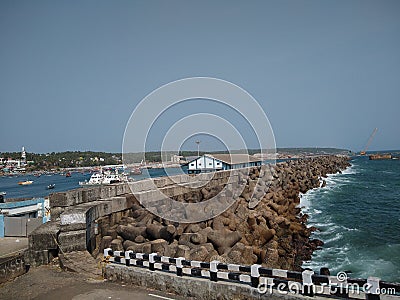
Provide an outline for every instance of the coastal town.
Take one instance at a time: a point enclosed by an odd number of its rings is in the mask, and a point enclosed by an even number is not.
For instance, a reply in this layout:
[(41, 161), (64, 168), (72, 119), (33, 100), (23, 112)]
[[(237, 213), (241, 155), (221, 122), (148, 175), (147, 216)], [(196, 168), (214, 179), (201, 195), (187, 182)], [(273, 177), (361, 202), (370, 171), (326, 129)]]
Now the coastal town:
[[(98, 170), (100, 167), (110, 165), (122, 165), (123, 161), (121, 153), (113, 153), (86, 151), (70, 151), (57, 153), (53, 152), (44, 154), (27, 152), (23, 146), (20, 152), (0, 152), (0, 176), (14, 176), (28, 173), (39, 174), (51, 172), (81, 171), (88, 170)], [(160, 152), (156, 152), (127, 154), (133, 157), (129, 166), (135, 168), (164, 168), (179, 167), (198, 157), (197, 154), (228, 154), (229, 152), (220, 151), (214, 152), (209, 152), (183, 151), (180, 153), (168, 152), (162, 155), (167, 158), (162, 162)], [(232, 153), (247, 153), (259, 159), (285, 159), (309, 157), (319, 155), (337, 154), (348, 155), (352, 153), (347, 150), (328, 148), (281, 148), (271, 154), (261, 154), (259, 150), (233, 151)], [(272, 151), (265, 151), (268, 153)]]

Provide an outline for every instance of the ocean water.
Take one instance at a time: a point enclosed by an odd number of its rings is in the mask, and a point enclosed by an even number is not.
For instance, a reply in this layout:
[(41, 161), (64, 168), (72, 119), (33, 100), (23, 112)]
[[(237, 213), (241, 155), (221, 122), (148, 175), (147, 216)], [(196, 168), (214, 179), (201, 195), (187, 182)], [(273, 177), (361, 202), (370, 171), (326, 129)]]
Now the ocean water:
[[(80, 188), (79, 183), (81, 181), (89, 180), (91, 175), (90, 173), (71, 172), (72, 177), (65, 177), (65, 175), (56, 174), (46, 175), (41, 175), (39, 178), (32, 175), (25, 175), (9, 177), (8, 176), (0, 177), (0, 192), (6, 192), (5, 198), (28, 198), (47, 197), (50, 193), (59, 192)], [(144, 170), (143, 174), (139, 175), (132, 175), (131, 178), (135, 180), (139, 180), (150, 177), (156, 177), (165, 176), (168, 171), (168, 175), (175, 175), (186, 171), (184, 167), (183, 170), (179, 168), (168, 168), (164, 169), (149, 169), (148, 171)], [(25, 181), (28, 180), (32, 180), (33, 184), (24, 186), (18, 185), (18, 181)], [(45, 189), (51, 184), (55, 184), (55, 188), (50, 190)]]
[(309, 225), (320, 229), (313, 233), (312, 238), (320, 239), (325, 243), (321, 250), (315, 251), (311, 260), (304, 263), (302, 267), (307, 267), (317, 271), (322, 267), (328, 267), (333, 275), (341, 271), (351, 271), (349, 277), (357, 278), (378, 277), (385, 281), (400, 282), (400, 160), (389, 160), (371, 161), (366, 157), (356, 157), (351, 162), (352, 166), (340, 174), (328, 175), (326, 187), (311, 190), (302, 196), (300, 205), (303, 206), (303, 212), (309, 215)]

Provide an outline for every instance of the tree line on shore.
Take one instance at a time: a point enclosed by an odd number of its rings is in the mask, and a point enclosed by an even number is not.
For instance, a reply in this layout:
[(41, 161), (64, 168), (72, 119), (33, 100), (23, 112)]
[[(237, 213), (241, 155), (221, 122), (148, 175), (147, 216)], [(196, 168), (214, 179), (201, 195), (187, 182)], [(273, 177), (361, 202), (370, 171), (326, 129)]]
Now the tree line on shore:
[[(168, 151), (163, 153), (163, 159), (160, 151), (151, 151), (144, 153), (117, 153), (86, 151), (73, 151), (42, 153), (26, 153), (27, 168), (32, 171), (36, 170), (60, 168), (89, 167), (105, 165), (109, 165), (122, 164), (122, 156), (130, 162), (138, 163), (143, 162), (148, 163), (164, 161), (169, 161), (173, 155), (179, 155), (185, 157), (192, 157), (198, 155), (197, 150), (187, 150), (178, 152)], [(337, 154), (348, 150), (330, 148), (278, 148), (277, 151), (281, 153), (294, 154), (304, 153), (325, 154)], [(21, 152), (2, 152), (0, 155), (5, 161), (9, 158), (16, 160), (21, 158)], [(261, 149), (249, 149), (245, 150), (235, 150), (229, 152), (231, 153), (247, 153), (250, 155), (260, 153)], [(199, 156), (207, 153), (214, 154), (230, 153), (227, 151), (207, 151), (209, 152), (200, 151)], [(6, 163), (2, 164), (4, 168)]]

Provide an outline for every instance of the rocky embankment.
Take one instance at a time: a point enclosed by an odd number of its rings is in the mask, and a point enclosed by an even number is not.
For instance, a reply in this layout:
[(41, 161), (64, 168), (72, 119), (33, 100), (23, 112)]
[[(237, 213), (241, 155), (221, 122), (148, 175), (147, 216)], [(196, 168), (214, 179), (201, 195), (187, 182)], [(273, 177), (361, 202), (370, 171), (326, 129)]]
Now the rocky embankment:
[[(241, 264), (249, 264), (258, 263), (267, 267), (294, 270), (299, 270), (303, 261), (310, 259), (313, 251), (322, 245), (321, 241), (309, 239), (311, 232), (316, 228), (307, 228), (306, 224), (308, 215), (302, 214), (299, 207), (300, 199), (300, 193), (304, 193), (310, 189), (326, 185), (323, 178), (330, 174), (340, 172), (350, 165), (346, 157), (328, 156), (297, 160), (281, 163), (272, 168), (270, 176), (271, 183), (259, 199), (251, 198), (252, 190), (261, 187), (257, 183), (260, 167), (251, 169), (246, 183), (246, 187), (239, 198), (227, 211), (211, 220), (194, 224), (180, 224), (166, 221), (150, 213), (137, 202), (129, 212), (128, 216), (123, 217), (117, 224), (109, 217), (104, 217), (98, 220), (101, 237), (101, 243), (96, 252), (101, 255), (103, 249), (109, 247), (115, 250), (129, 250), (147, 253), (157, 252), (161, 255), (204, 261), (218, 260), (222, 262)], [(202, 194), (215, 194), (212, 189), (203, 188), (197, 192)]]

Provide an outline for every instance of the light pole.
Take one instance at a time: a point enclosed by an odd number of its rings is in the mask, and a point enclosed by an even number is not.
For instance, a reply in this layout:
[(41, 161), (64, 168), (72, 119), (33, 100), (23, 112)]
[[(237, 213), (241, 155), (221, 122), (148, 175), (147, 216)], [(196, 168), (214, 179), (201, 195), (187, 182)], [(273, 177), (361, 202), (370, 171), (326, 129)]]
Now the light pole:
[(199, 145), (201, 141), (198, 140), (195, 142), (197, 145), (198, 158), (200, 156), (199, 153)]

